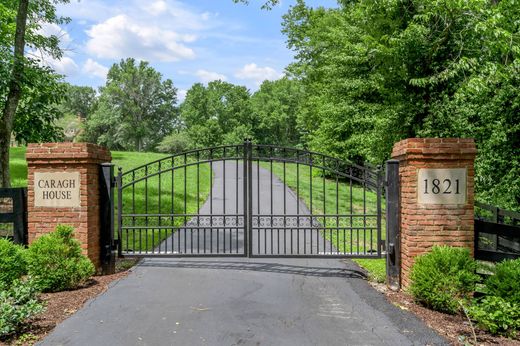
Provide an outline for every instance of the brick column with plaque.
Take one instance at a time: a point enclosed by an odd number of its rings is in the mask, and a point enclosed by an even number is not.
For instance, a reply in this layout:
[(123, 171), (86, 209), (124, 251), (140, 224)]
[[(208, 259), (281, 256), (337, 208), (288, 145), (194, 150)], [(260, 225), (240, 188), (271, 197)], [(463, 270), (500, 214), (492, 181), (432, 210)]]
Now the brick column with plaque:
[(100, 169), (100, 163), (111, 162), (111, 154), (107, 149), (88, 143), (43, 143), (41, 144), (29, 144), (26, 155), (28, 166), (28, 239), (30, 243), (40, 236), (53, 231), (57, 224), (72, 225), (75, 229), (75, 235), (81, 243), (84, 252), (98, 268), (100, 264), (100, 189), (99, 185)]
[(400, 193), (400, 210), (401, 286), (405, 287), (409, 286), (409, 275), (416, 256), (426, 253), (435, 245), (444, 245), (466, 247), (473, 253), (474, 239), (474, 163), (476, 152), (476, 147), (473, 139), (443, 138), (411, 138), (395, 143), (391, 157), (399, 161)]

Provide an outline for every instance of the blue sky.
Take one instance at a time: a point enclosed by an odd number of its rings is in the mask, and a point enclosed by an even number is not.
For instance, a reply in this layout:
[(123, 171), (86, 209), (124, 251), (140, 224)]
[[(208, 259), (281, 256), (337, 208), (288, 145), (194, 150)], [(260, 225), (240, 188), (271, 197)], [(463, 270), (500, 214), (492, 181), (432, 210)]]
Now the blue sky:
[[(66, 80), (73, 84), (97, 87), (103, 85), (108, 67), (123, 58), (132, 57), (147, 61), (167, 78), (172, 79), (179, 92), (181, 98), (194, 82), (206, 83), (216, 78), (246, 86), (254, 92), (264, 79), (278, 79), (283, 73), (285, 67), (292, 61), (292, 52), (286, 48), (285, 38), (281, 31), (282, 16), (296, 0), (284, 0), (271, 11), (260, 10), (261, 0), (251, 0), (249, 5), (236, 4), (231, 0), (83, 0), (72, 0), (70, 4), (59, 6), (58, 13), (71, 18), (72, 22), (61, 27), (47, 25), (44, 32), (60, 35), (66, 54), (59, 62), (44, 56), (44, 60), (58, 72), (66, 76)], [(312, 0), (306, 2), (313, 6), (335, 6), (335, 0)]]

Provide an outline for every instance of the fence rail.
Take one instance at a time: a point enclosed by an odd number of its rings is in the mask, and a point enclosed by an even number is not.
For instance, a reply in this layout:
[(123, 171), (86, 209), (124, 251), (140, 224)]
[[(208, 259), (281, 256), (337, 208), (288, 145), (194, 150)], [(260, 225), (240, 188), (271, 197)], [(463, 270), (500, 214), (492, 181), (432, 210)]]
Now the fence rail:
[(497, 207), (479, 202), (475, 202), (475, 259), (496, 262), (506, 259), (515, 259), (520, 257), (520, 213), (508, 210), (501, 209)]
[(21, 244), (27, 244), (28, 240), (27, 233), (27, 188), (0, 188), (0, 237), (5, 237), (11, 239), (16, 243)]

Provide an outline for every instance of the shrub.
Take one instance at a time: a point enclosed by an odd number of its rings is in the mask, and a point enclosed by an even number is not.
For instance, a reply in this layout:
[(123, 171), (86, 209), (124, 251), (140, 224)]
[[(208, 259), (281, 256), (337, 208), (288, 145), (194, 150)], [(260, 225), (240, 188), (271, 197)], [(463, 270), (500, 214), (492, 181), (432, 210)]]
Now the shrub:
[(19, 279), (22, 275), (26, 273), (26, 265), (23, 252), (24, 252), (23, 247), (15, 244), (9, 240), (0, 237), (0, 290), (9, 288), (9, 287), (14, 280)]
[(191, 142), (189, 137), (186, 132), (182, 132), (178, 133), (173, 133), (163, 138), (163, 139), (157, 147), (158, 151), (165, 153), (173, 154), (177, 154), (186, 151), (191, 148)]
[(31, 281), (23, 282), (19, 280), (15, 280), (9, 289), (0, 291), (0, 338), (4, 338), (16, 332), (26, 321), (44, 310), (44, 304), (38, 301), (37, 296), (38, 291), (35, 284)]
[(475, 261), (471, 258), (469, 250), (465, 248), (461, 248), (442, 246), (437, 246), (429, 253), (418, 257), (412, 269), (411, 276), (411, 284), (410, 289), (416, 301), (432, 309), (443, 312), (454, 314), (460, 310), (460, 301), (470, 298), (479, 279), (478, 275), (475, 273), (476, 267)]
[(494, 275), (489, 276), (485, 281), (486, 291), (488, 295), (500, 297), (512, 303), (520, 304), (520, 258), (515, 260), (507, 260), (496, 264), (494, 271)]
[(488, 331), (494, 334), (499, 334), (511, 337), (515, 337), (520, 327), (520, 305), (509, 301), (501, 297), (493, 296), (488, 296), (479, 301), (475, 301), (468, 309), (468, 313), (471, 318), (475, 320), (480, 328)]
[(81, 254), (81, 250), (80, 243), (72, 237), (74, 229), (70, 226), (58, 225), (55, 231), (39, 238), (31, 244), (27, 252), (27, 258), (28, 274), (33, 278), (40, 289), (46, 292), (60, 291), (75, 288), (84, 283), (95, 272), (94, 267), (90, 260)]

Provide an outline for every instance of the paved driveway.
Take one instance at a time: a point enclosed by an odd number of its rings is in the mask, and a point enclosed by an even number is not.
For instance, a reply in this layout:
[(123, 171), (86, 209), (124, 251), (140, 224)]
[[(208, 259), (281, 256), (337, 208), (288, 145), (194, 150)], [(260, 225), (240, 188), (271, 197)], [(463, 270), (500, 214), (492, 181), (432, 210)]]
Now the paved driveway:
[[(115, 283), (108, 291), (86, 304), (84, 308), (58, 326), (41, 344), (46, 345), (285, 345), (439, 345), (447, 343), (411, 314), (390, 304), (366, 282), (363, 274), (353, 262), (330, 259), (282, 259), (278, 258), (164, 259), (144, 259), (127, 277)], [(214, 171), (213, 204), (218, 205), (223, 199), (222, 164), (215, 164)], [(226, 196), (227, 206), (236, 207), (236, 191), (227, 191)], [(279, 201), (285, 187), (276, 180), (275, 201)], [(260, 205), (269, 205), (262, 198), (270, 198), (269, 193), (260, 186)], [(260, 169), (260, 185), (270, 178), (269, 172)], [(242, 184), (226, 183), (226, 189), (231, 188)], [(243, 238), (238, 233), (239, 247), (243, 245)], [(297, 202), (291, 193), (293, 200), (290, 208), (294, 208)], [(307, 246), (301, 241), (298, 246)], [(235, 245), (237, 239), (231, 238)], [(306, 206), (300, 206), (303, 212)]]

